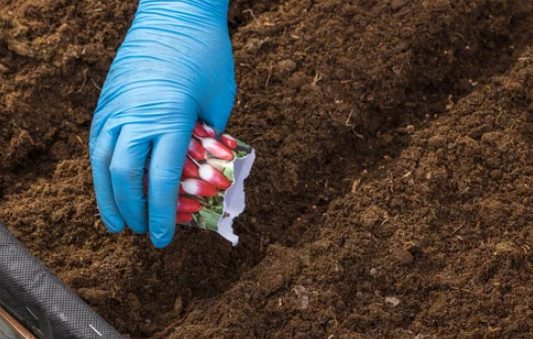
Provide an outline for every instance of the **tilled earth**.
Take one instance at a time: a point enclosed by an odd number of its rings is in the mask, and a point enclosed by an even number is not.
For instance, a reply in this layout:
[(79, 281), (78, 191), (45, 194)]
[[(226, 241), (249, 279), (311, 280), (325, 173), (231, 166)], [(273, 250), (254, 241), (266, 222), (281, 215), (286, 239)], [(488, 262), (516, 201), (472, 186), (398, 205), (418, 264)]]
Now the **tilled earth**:
[(533, 338), (533, 158), (533, 2), (526, 0), (337, 0), (233, 1), (229, 16), (235, 55), (239, 93), (228, 131), (256, 148), (259, 156), (247, 186), (247, 211), (236, 224), (242, 243), (234, 249), (215, 234), (180, 228), (171, 247), (155, 251), (147, 238), (127, 233), (111, 236), (102, 225), (95, 206), (87, 144), (91, 116), (109, 65), (127, 30), (136, 7), (136, 1), (98, 0), (0, 0), (0, 219), (69, 286), (124, 335), (132, 339), (223, 338)]

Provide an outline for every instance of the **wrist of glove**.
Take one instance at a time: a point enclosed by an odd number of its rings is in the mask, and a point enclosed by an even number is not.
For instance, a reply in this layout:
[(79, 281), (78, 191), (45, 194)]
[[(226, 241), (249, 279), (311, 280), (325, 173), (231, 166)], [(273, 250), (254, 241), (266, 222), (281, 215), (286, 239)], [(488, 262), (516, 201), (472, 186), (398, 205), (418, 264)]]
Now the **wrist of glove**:
[(207, 21), (213, 21), (214, 18), (217, 21), (225, 23), (227, 19), (229, 0), (148, 0), (141, 0), (139, 4), (138, 14), (150, 12), (153, 14), (162, 14), (168, 16), (174, 16), (185, 15), (191, 17), (198, 16), (198, 19), (202, 20), (202, 16)]
[[(169, 244), (174, 235), (177, 201), (182, 168), (195, 121), (199, 118), (221, 130), (225, 128), (235, 98), (234, 64), (227, 26), (227, 0), (204, 0), (170, 1), (141, 0), (135, 19), (111, 67), (100, 97), (91, 128), (90, 151), (97, 202), (104, 223), (111, 232), (120, 232), (127, 225), (135, 232), (141, 234), (149, 232), (155, 247), (163, 247)], [(142, 178), (148, 154), (151, 154), (149, 167), (150, 171), (148, 199), (144, 196)]]

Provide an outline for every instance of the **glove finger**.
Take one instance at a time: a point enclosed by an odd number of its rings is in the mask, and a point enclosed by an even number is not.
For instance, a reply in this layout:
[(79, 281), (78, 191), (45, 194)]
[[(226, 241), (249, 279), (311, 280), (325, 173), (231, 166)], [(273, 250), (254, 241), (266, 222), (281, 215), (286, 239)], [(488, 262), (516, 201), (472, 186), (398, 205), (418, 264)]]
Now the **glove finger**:
[(109, 231), (117, 233), (123, 230), (125, 225), (115, 201), (110, 172), (109, 168), (119, 134), (118, 131), (110, 131), (104, 129), (100, 134), (96, 140), (95, 145), (91, 153), (91, 159), (94, 185), (98, 207), (103, 221)]
[(110, 170), (115, 200), (122, 217), (130, 228), (137, 234), (143, 234), (147, 232), (148, 226), (147, 200), (144, 194), (143, 179), (144, 168), (149, 151), (151, 147), (151, 143), (149, 139), (145, 137), (141, 137), (137, 126), (133, 125), (126, 125), (121, 130), (111, 163)]
[[(102, 133), (102, 131), (104, 128), (108, 118), (108, 115), (106, 115), (95, 113), (93, 117), (93, 118), (90, 131), (89, 143), (90, 151), (92, 152), (95, 148), (99, 137)], [(98, 107), (97, 110), (98, 112)]]
[(194, 123), (189, 126), (186, 126), (181, 132), (165, 134), (154, 140), (149, 171), (149, 225), (151, 239), (154, 245), (159, 248), (166, 247), (171, 241), (174, 235), (176, 222), (176, 212), (180, 181), (183, 165), (188, 147), (192, 134)]
[(202, 120), (214, 127), (219, 131), (222, 132), (224, 131), (228, 121), (234, 104), (236, 92), (236, 86), (233, 80), (230, 86), (224, 90), (221, 91), (210, 103), (201, 115)]

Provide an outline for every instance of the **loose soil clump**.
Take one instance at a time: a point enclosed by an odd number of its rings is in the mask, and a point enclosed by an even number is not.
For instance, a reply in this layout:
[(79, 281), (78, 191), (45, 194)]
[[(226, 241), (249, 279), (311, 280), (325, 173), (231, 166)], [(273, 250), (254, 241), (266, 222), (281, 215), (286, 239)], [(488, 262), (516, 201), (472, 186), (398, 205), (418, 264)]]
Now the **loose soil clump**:
[(530, 326), (531, 226), (533, 165), (531, 158), (533, 50), (531, 44), (533, 6), (525, 1), (482, 0), (468, 1), (309, 1), (236, 1), (232, 5), (229, 18), (234, 46), (239, 93), (228, 131), (256, 147), (259, 157), (247, 186), (247, 211), (236, 225), (242, 241), (235, 249), (212, 233), (180, 228), (172, 245), (164, 250), (153, 250), (148, 239), (128, 232), (113, 236), (104, 229), (96, 209), (86, 145), (92, 112), (112, 57), (123, 38), (136, 7), (136, 1), (0, 1), (0, 219), (71, 288), (128, 338), (434, 338), (528, 337)]

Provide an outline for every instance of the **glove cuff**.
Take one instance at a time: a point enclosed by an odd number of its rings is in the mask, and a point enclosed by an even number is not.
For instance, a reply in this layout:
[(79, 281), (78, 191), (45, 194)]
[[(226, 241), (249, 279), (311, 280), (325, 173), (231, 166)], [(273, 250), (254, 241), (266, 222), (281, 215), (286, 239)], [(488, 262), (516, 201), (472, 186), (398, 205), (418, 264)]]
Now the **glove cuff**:
[(205, 16), (211, 16), (219, 21), (221, 18), (227, 19), (229, 4), (229, 0), (175, 0), (171, 1), (159, 0), (140, 0), (139, 6), (140, 8), (148, 6), (153, 8), (157, 8), (163, 11), (167, 10), (174, 12), (177, 10), (182, 12), (199, 13), (203, 14)]

